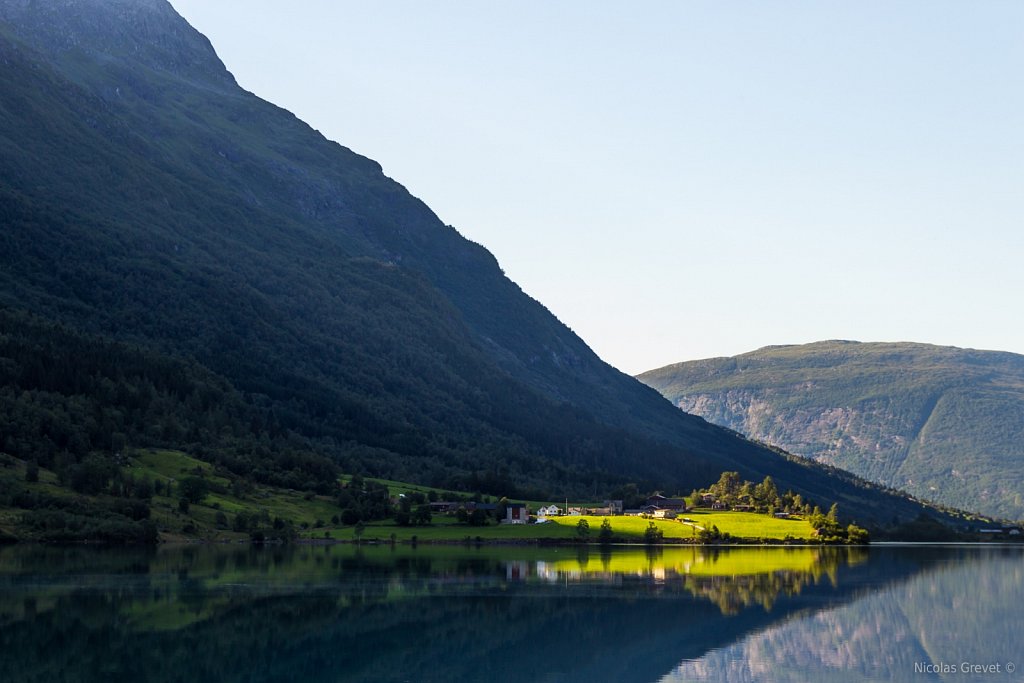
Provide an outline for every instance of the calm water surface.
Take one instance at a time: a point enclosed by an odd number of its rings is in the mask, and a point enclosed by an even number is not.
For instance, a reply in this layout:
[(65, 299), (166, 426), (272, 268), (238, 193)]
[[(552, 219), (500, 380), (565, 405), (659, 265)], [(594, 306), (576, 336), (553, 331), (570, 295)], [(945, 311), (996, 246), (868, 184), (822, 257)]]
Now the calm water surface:
[[(482, 681), (486, 682), (623, 681), (1020, 681), (1024, 656), (1024, 548), (919, 546), (856, 548), (613, 549), (456, 547), (328, 547), (164, 546), (154, 549), (57, 548), (21, 546), (0, 549), (0, 682), (231, 681)], [(964, 665), (987, 666), (987, 672), (964, 670)]]

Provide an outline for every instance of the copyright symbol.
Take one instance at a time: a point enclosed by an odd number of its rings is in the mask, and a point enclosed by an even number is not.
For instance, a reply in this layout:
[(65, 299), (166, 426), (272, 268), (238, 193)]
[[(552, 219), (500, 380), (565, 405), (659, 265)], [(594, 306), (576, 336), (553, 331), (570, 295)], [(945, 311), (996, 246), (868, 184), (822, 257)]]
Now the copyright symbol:
[(1008, 662), (1006, 666), (1006, 671), (1011, 674), (1015, 672), (1016, 667), (1014, 662)]

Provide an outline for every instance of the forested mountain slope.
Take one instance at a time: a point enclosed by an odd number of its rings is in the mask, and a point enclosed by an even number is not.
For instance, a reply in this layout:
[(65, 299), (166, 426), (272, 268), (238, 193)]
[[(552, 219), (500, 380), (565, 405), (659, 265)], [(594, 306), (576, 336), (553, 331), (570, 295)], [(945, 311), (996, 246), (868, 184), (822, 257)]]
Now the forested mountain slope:
[[(239, 88), (210, 45), (163, 0), (0, 0), (0, 301), (10, 321), (27, 312), (33, 330), (71, 335), (85, 344), (114, 343), (121, 354), (137, 348), (149, 361), (189, 366), (237, 402), (250, 436), (236, 424), (222, 426), (226, 438), (212, 445), (245, 456), (249, 438), (265, 442), (260, 453), (289, 453), (377, 476), (504, 494), (546, 491), (599, 494), (627, 483), (682, 492), (714, 481), (722, 470), (737, 470), (753, 481), (772, 474), (781, 485), (823, 502), (835, 500), (862, 520), (916, 517), (917, 503), (868, 486), (851, 476), (786, 457), (677, 410), (654, 391), (602, 362), (578, 337), (504, 276), (493, 256), (443, 222), (373, 162), (327, 139), (285, 111)], [(189, 449), (202, 435), (199, 417), (185, 410), (181, 429), (131, 426), (131, 444)], [(16, 398), (40, 390), (38, 377), (19, 372), (22, 363), (52, 363), (54, 346), (25, 341), (35, 359), (11, 360), (7, 391)], [(75, 458), (103, 446), (101, 434), (93, 441), (54, 445)], [(11, 427), (4, 438), (26, 440)]]

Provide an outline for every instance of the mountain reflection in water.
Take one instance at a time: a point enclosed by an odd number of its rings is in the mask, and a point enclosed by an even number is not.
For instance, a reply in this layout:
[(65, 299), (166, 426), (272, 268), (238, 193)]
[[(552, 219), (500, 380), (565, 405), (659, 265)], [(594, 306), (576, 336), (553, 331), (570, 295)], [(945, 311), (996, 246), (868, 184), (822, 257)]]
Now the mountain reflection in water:
[[(908, 614), (921, 582), (943, 578), (949, 599), (956, 601), (958, 580), (981, 573), (997, 595), (1007, 587), (998, 573), (1004, 562), (997, 553), (945, 548), (696, 548), (636, 549), (493, 547), (301, 547), (197, 546), (132, 549), (57, 548), (24, 546), (0, 549), (0, 680), (7, 681), (524, 681), (601, 681), (716, 680), (719, 669), (737, 680), (766, 680), (758, 666), (790, 666), (806, 675), (816, 656), (825, 670), (847, 670), (856, 654), (838, 658), (825, 645), (829, 634), (849, 640), (835, 616), (881, 600), (855, 640), (858, 648), (887, 639), (887, 606), (898, 604)], [(773, 638), (818, 644), (785, 656)], [(806, 623), (819, 640), (800, 639), (799, 625)]]
[[(769, 628), (722, 649), (715, 649), (698, 659), (681, 663), (662, 683), (682, 681), (720, 681), (726, 683), (807, 681), (809, 671), (817, 681), (1022, 681), (1022, 673), (1016, 669), (1024, 659), (1024, 563), (1024, 549), (1019, 547), (961, 548), (942, 558), (932, 569), (875, 590), (848, 605), (822, 611)], [(909, 549), (872, 550), (892, 554), (907, 553)], [(971, 671), (971, 665), (985, 666), (985, 670)]]

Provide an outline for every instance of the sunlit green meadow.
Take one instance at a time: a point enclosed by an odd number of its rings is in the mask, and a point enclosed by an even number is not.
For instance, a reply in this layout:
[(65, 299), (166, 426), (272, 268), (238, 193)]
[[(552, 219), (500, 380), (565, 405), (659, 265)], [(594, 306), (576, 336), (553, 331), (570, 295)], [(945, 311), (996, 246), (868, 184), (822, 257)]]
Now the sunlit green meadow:
[[(585, 540), (596, 541), (602, 524), (606, 520), (611, 524), (612, 532), (617, 539), (628, 541), (642, 540), (649, 525), (653, 523), (663, 533), (665, 542), (686, 542), (695, 540), (699, 529), (713, 525), (737, 539), (810, 540), (814, 531), (805, 520), (787, 520), (751, 513), (729, 512), (697, 512), (685, 515), (695, 523), (690, 524), (677, 520), (650, 519), (640, 517), (566, 516), (549, 518), (548, 523), (527, 525), (492, 525), (477, 527), (458, 524), (453, 517), (436, 514), (430, 527), (401, 527), (389, 521), (368, 523), (362, 533), (361, 540), (389, 540), (408, 541), (414, 538), (421, 541), (481, 540), (485, 541), (584, 540), (578, 535), (577, 527), (582, 519), (589, 525), (589, 534)], [(330, 538), (340, 540), (356, 540), (355, 530), (349, 527), (327, 531)]]

